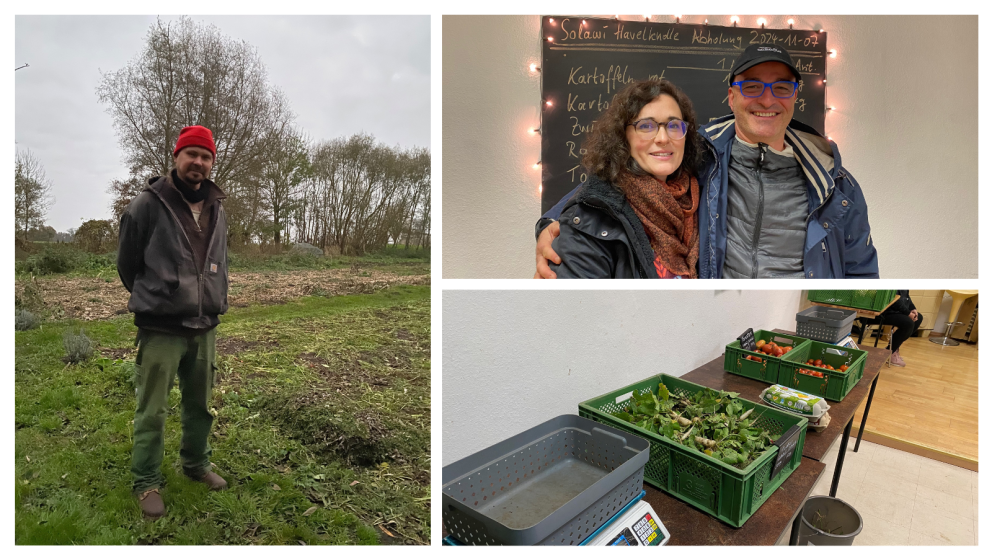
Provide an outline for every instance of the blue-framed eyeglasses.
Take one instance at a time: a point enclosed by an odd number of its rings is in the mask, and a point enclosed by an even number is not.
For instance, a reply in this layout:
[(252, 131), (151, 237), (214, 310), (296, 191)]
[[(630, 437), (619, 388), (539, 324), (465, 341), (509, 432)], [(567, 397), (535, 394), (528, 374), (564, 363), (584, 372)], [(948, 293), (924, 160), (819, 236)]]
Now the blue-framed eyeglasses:
[(650, 118), (635, 121), (627, 126), (634, 126), (636, 132), (643, 136), (654, 138), (659, 130), (663, 125), (670, 139), (675, 140), (679, 140), (685, 137), (687, 130), (687, 123), (679, 119), (674, 119), (662, 124)]
[(751, 98), (760, 97), (764, 92), (765, 88), (770, 88), (774, 97), (779, 98), (789, 98), (793, 96), (799, 83), (792, 81), (778, 81), (770, 84), (755, 80), (743, 80), (731, 83), (731, 86), (737, 85), (743, 96)]

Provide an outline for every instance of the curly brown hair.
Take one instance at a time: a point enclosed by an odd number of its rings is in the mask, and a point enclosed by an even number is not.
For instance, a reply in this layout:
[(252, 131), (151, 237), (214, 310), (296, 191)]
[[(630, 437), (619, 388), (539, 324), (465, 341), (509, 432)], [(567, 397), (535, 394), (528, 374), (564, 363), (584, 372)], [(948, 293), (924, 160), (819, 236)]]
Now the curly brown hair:
[(646, 175), (631, 155), (626, 136), (626, 127), (633, 122), (643, 107), (662, 95), (668, 95), (675, 99), (687, 125), (686, 138), (682, 162), (672, 177), (678, 179), (683, 171), (697, 177), (702, 151), (702, 143), (697, 130), (696, 115), (688, 96), (670, 81), (656, 79), (631, 82), (615, 95), (607, 110), (600, 115), (583, 145), (586, 152), (582, 161), (588, 172), (614, 185), (621, 172), (626, 170), (635, 175)]

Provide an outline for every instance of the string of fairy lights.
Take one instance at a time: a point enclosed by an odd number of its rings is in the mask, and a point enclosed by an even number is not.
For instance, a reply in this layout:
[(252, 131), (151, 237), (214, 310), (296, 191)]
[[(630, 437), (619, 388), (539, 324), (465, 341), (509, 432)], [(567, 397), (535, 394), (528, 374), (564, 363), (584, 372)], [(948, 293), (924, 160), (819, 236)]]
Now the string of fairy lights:
[[(762, 29), (766, 29), (769, 20), (765, 17), (757, 17), (755, 23)], [(528, 66), (530, 74), (536, 74), (542, 71), (539, 64), (531, 62)], [(742, 21), (738, 15), (731, 15), (728, 20), (734, 28)], [(531, 135), (541, 134), (541, 123), (536, 127), (528, 128), (527, 133)], [(675, 24), (688, 23), (683, 21), (684, 15), (672, 15)], [(786, 21), (789, 30), (795, 30), (795, 19), (791, 18)], [(826, 54), (831, 58), (837, 58), (837, 49), (829, 49)], [(827, 105), (825, 109), (825, 115), (838, 110), (835, 106)], [(644, 22), (651, 22), (653, 17), (667, 17), (663, 16), (643, 15)], [(531, 168), (538, 170), (543, 166), (540, 160), (533, 164)], [(554, 102), (550, 99), (544, 99), (543, 103), (548, 107), (552, 107)], [(820, 83), (824, 86), (824, 97), (826, 100), (826, 89), (827, 79), (823, 78)], [(543, 182), (538, 184), (538, 193), (543, 193)], [(589, 26), (587, 20), (581, 19), (581, 26), (585, 27)], [(825, 33), (824, 27), (811, 30), (820, 33)], [(549, 25), (556, 25), (555, 18), (549, 18)], [(703, 25), (710, 25), (709, 18), (703, 18)], [(616, 21), (620, 21), (620, 15), (615, 15), (611, 18)], [(554, 42), (554, 37), (549, 36), (545, 39), (549, 42)], [(832, 141), (832, 136), (826, 135), (827, 139)], [(662, 21), (655, 21), (662, 24)]]

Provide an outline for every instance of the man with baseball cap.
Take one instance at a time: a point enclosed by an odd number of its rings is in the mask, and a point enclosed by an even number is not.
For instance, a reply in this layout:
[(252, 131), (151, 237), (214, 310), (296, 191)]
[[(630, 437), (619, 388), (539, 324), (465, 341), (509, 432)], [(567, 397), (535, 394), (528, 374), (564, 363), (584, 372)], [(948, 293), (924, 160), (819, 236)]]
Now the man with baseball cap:
[(211, 131), (203, 126), (183, 127), (173, 151), (173, 169), (167, 176), (151, 178), (148, 185), (129, 205), (121, 218), (117, 262), (120, 279), (131, 294), (128, 304), (138, 330), (137, 338), (136, 379), (137, 410), (135, 414), (132, 462), (133, 490), (146, 517), (159, 518), (166, 512), (160, 492), (165, 480), (161, 470), (169, 392), (177, 375), (181, 394), (182, 435), (180, 453), (184, 473), (194, 481), (202, 482), (215, 491), (228, 487), (226, 481), (211, 470), (209, 436), (213, 420), (209, 405), (215, 376), (215, 328), (227, 307), (227, 224), (223, 206), (224, 192), (208, 178), (217, 154)]
[[(700, 241), (699, 278), (878, 278), (877, 254), (872, 242), (866, 203), (860, 186), (843, 166), (837, 146), (810, 127), (792, 119), (801, 78), (788, 53), (781, 47), (766, 44), (747, 47), (735, 61), (729, 80), (728, 101), (733, 113), (699, 127), (707, 148), (699, 177), (701, 196), (698, 216)], [(551, 241), (557, 234), (557, 217), (571, 193), (538, 221), (537, 277), (554, 278), (546, 260), (559, 260), (551, 248)]]

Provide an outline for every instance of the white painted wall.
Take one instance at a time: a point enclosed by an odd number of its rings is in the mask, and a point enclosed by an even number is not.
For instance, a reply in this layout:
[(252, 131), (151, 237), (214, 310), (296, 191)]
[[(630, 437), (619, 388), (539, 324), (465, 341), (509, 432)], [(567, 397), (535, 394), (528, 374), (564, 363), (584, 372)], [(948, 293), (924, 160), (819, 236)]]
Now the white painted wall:
[[(830, 47), (838, 50), (838, 57), (828, 62), (828, 102), (839, 110), (827, 115), (826, 132), (838, 143), (843, 161), (865, 191), (882, 278), (977, 278), (978, 168), (977, 164), (978, 62), (978, 16), (826, 16), (794, 16), (797, 28), (826, 28)], [(540, 63), (539, 16), (444, 16), (443, 21), (443, 273), (445, 278), (494, 278), (531, 277), (534, 273), (534, 223), (540, 215), (539, 172), (530, 166), (540, 159), (540, 137), (526, 132), (539, 124), (540, 76), (529, 72), (528, 63)], [(769, 27), (786, 27), (786, 16), (768, 16)], [(711, 22), (729, 20), (729, 16), (709, 16)], [(703, 16), (689, 16), (689, 23), (701, 22)]]
[(442, 296), (443, 341), (442, 394), (442, 462), (443, 466), (559, 415), (578, 413), (578, 403), (658, 373), (680, 376), (722, 355), (724, 347), (748, 328), (793, 330), (802, 291), (445, 291)]

